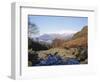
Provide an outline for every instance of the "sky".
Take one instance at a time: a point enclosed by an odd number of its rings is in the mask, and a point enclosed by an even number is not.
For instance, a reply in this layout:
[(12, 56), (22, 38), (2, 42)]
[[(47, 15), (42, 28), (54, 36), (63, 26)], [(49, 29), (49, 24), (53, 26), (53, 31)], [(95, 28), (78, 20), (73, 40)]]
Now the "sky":
[(60, 34), (64, 33), (68, 33), (68, 34), (72, 33), (76, 33), (76, 32), (81, 30), (83, 27), (83, 26), (88, 25), (88, 18), (86, 17), (78, 17), (64, 16), (66, 17), (62, 16), (43, 16), (29, 15), (28, 18), (29, 19), (31, 23), (35, 24), (38, 28), (40, 36), (42, 34), (56, 33), (60, 33)]

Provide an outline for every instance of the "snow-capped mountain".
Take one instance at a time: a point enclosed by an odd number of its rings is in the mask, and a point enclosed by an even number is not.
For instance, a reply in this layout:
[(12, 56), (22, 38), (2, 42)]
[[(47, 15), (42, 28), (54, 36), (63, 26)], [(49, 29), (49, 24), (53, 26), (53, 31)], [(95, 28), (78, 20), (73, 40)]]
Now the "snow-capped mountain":
[(34, 38), (35, 41), (39, 41), (43, 42), (52, 43), (53, 40), (56, 39), (62, 39), (66, 40), (71, 38), (73, 36), (73, 32), (72, 34), (65, 34), (67, 33), (59, 34), (54, 33), (50, 34), (44, 34)]

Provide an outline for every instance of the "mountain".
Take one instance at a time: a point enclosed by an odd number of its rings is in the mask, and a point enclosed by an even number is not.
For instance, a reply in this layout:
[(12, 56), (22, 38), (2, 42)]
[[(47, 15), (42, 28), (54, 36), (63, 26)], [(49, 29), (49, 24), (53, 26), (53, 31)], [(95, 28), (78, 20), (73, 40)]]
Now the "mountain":
[(79, 47), (77, 46), (87, 47), (88, 45), (88, 26), (84, 26), (82, 30), (74, 34), (71, 40), (64, 42), (62, 46), (65, 47), (69, 47), (67, 48), (74, 47)]
[(69, 34), (69, 35), (65, 33), (61, 34), (58, 34), (54, 33), (56, 34), (53, 33), (51, 34), (44, 34), (38, 37), (37, 37), (39, 41), (48, 42), (48, 43), (52, 43), (53, 40), (58, 39), (62, 39), (66, 40), (67, 39), (72, 38), (73, 34)]
[(45, 41), (52, 40), (53, 40), (53, 37), (49, 34), (44, 34), (38, 37), (40, 41), (41, 40)]

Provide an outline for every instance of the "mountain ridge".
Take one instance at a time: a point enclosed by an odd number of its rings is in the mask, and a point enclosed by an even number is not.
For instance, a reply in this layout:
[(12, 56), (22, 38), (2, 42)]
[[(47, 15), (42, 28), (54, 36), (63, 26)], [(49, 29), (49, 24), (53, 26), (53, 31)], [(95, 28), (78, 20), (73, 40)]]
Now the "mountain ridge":
[(38, 37), (34, 38), (34, 41), (36, 39), (40, 41), (51, 43), (52, 43), (53, 40), (58, 39), (64, 39), (64, 40), (72, 38), (73, 34), (68, 34), (62, 33), (64, 34), (60, 34), (54, 33), (56, 34), (52, 33), (54, 34), (45, 34), (41, 35)]

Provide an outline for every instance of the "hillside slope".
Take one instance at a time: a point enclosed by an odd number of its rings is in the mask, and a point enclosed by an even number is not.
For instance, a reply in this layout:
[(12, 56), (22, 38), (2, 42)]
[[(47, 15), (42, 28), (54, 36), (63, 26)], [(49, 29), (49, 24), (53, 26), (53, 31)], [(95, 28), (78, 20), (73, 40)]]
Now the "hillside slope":
[(63, 43), (63, 45), (62, 43), (63, 47), (68, 47), (68, 48), (81, 46), (82, 47), (87, 47), (88, 45), (88, 26), (84, 26), (82, 30), (74, 34), (74, 35), (71, 40), (68, 41)]

